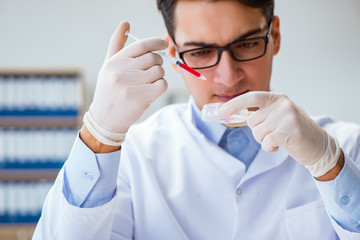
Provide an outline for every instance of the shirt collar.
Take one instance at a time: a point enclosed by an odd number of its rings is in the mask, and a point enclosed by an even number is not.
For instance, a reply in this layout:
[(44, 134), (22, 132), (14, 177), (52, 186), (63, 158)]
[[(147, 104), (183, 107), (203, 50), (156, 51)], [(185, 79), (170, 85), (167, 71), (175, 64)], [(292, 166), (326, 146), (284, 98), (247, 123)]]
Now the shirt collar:
[(219, 123), (205, 122), (201, 119), (201, 113), (200, 109), (196, 106), (192, 97), (191, 97), (190, 101), (191, 105), (192, 115), (193, 115), (194, 123), (198, 130), (205, 135), (205, 137), (215, 144), (218, 145), (221, 139), (221, 138), (225, 131), (227, 127), (224, 125)]

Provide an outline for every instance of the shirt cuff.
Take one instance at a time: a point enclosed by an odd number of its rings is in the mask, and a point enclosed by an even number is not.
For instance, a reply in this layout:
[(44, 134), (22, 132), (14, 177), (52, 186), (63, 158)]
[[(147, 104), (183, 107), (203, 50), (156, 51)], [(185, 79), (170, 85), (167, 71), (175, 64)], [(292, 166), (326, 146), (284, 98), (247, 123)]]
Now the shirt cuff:
[(320, 192), (325, 203), (327, 209), (332, 218), (343, 228), (348, 231), (360, 233), (360, 169), (348, 155), (344, 153), (345, 160), (343, 168), (338, 176), (334, 180), (330, 181), (317, 181), (316, 179), (316, 184)]
[(120, 156), (120, 150), (114, 152), (103, 154), (96, 154), (87, 147), (78, 135), (75, 141), (68, 159), (64, 166), (64, 183), (63, 192), (66, 199), (69, 203), (75, 206), (87, 208), (100, 206), (110, 201), (115, 194), (116, 188), (116, 180), (119, 166)]

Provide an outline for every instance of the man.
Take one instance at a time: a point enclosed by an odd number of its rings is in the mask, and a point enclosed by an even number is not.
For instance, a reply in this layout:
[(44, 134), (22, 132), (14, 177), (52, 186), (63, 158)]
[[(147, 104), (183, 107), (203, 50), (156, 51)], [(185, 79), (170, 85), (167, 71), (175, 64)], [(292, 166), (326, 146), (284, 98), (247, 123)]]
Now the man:
[[(168, 42), (159, 38), (141, 40), (123, 49), (129, 25), (123, 21), (113, 35), (105, 62), (100, 72), (93, 102), (84, 118), (84, 124), (69, 156), (45, 202), (42, 216), (35, 232), (33, 239), (263, 239), (360, 239), (360, 174), (359, 165), (360, 127), (352, 124), (337, 123), (328, 118), (309, 118), (286, 95), (270, 92), (270, 80), (273, 56), (280, 50), (279, 18), (273, 15), (273, 0), (195, 1), (158, 0), (158, 5), (163, 15), (169, 33)], [(133, 125), (147, 107), (166, 90), (161, 57), (153, 52), (167, 48), (169, 53), (202, 73), (207, 78), (205, 82), (178, 68), (192, 96), (189, 103), (165, 107), (141, 124)], [(251, 111), (244, 127), (227, 127), (223, 124), (202, 122), (200, 111), (204, 105), (212, 102), (225, 102), (220, 113), (227, 116), (247, 108)]]

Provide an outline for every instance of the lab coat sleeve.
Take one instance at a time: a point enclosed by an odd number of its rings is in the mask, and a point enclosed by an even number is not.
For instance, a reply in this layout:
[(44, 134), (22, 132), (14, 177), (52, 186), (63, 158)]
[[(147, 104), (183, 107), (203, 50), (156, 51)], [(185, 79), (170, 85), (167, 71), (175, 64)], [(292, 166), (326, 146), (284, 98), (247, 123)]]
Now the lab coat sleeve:
[(330, 217), (331, 216), (334, 227), (341, 239), (360, 239), (360, 169), (350, 157), (345, 153), (345, 162), (342, 170), (335, 180), (325, 182), (315, 181), (323, 198)]
[[(130, 190), (127, 184), (122, 184), (121, 177), (116, 188), (116, 182), (118, 167), (120, 153), (107, 154), (102, 156), (96, 155), (86, 147), (86, 145), (77, 137), (67, 161), (59, 173), (53, 186), (46, 197), (43, 207), (42, 214), (34, 233), (33, 240), (41, 240), (54, 239), (59, 240), (100, 239), (108, 240), (109, 239), (120, 240), (132, 238), (133, 222)], [(67, 180), (67, 186), (65, 186), (66, 177), (65, 172), (66, 168), (71, 170)], [(115, 215), (117, 224), (114, 231), (112, 227), (114, 223)], [(110, 160), (103, 164), (98, 164), (100, 160)], [(108, 194), (104, 199), (102, 193)], [(111, 171), (105, 172), (109, 167)], [(100, 181), (103, 176), (105, 181)], [(117, 164), (113, 163), (116, 158)]]
[(33, 240), (45, 240), (49, 239), (60, 240), (97, 239), (110, 239), (114, 216), (114, 211), (117, 199), (116, 196), (109, 202), (101, 206), (93, 208), (80, 208), (69, 204), (62, 193), (63, 183), (63, 170), (61, 170), (53, 186), (49, 192), (44, 203), (42, 214), (34, 233)]
[(115, 193), (117, 176), (120, 159), (120, 151), (104, 154), (94, 154), (82, 141), (78, 136), (76, 139), (68, 159), (64, 167), (64, 183), (63, 188), (64, 196), (70, 204), (80, 207), (96, 207), (104, 204), (111, 200)]

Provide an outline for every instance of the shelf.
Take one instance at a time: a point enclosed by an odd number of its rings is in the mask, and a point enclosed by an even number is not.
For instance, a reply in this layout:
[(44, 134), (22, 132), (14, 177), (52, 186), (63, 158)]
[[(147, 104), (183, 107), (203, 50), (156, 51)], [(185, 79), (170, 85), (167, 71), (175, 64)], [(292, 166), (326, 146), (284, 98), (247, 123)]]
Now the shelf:
[(46, 180), (55, 180), (56, 176), (57, 176), (60, 169), (0, 169), (0, 181), (25, 181)]
[(0, 236), (0, 240), (31, 239), (37, 222), (40, 216), (43, 202), (47, 194), (54, 182), (60, 170), (70, 153), (73, 142), (82, 123), (82, 118), (86, 105), (86, 97), (85, 84), (81, 70), (73, 67), (56, 68), (46, 67), (16, 67), (8, 68), (0, 68)]
[(67, 116), (63, 117), (64, 116), (48, 117), (39, 117), (41, 116), (35, 117), (28, 116), (16, 117), (10, 116), (8, 117), (0, 116), (0, 127), (4, 127), (8, 128), (12, 127), (17, 128), (31, 127), (40, 128), (63, 127), (70, 128), (79, 127), (80, 118), (79, 120), (79, 118), (75, 116), (71, 117)]
[(0, 230), (7, 229), (16, 229), (20, 227), (23, 228), (34, 228), (36, 227), (36, 223), (0, 223)]
[(31, 239), (36, 226), (37, 225), (33, 223), (31, 224), (5, 224), (1, 223), (0, 226), (0, 239), (3, 240), (17, 240), (21, 239), (25, 240), (29, 240)]
[(41, 215), (41, 212), (36, 213), (38, 214), (33, 215), (29, 215), (23, 216), (19, 215), (11, 216), (0, 216), (0, 226), (4, 221), (5, 223), (5, 225), (13, 225), (18, 224), (22, 225), (27, 224), (32, 224), (37, 223)]
[(83, 76), (80, 70), (75, 68), (14, 68), (0, 69), (0, 127), (80, 127), (81, 120), (86, 102), (85, 86)]
[(63, 165), (66, 159), (55, 161), (51, 160), (53, 159), (48, 160), (44, 159), (44, 161), (39, 160), (41, 161), (32, 162), (28, 161), (26, 162), (18, 162), (20, 161), (14, 162), (4, 162), (0, 163), (0, 169), (7, 170), (24, 170), (39, 169), (43, 170), (50, 169), (60, 169)]

